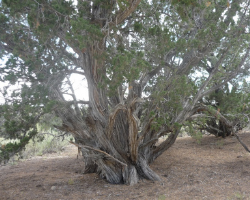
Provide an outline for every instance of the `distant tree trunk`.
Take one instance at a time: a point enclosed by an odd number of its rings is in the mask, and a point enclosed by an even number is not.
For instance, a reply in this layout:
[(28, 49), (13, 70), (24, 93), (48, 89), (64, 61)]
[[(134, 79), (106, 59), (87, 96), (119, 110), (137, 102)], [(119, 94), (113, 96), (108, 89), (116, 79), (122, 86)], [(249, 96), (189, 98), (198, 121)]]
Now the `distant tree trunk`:
[[(231, 135), (233, 131), (233, 127), (220, 121), (216, 119), (212, 119), (207, 121), (207, 127), (206, 125), (205, 130), (211, 134), (212, 134), (218, 137), (222, 137), (224, 138)], [(217, 121), (219, 122), (216, 122)]]

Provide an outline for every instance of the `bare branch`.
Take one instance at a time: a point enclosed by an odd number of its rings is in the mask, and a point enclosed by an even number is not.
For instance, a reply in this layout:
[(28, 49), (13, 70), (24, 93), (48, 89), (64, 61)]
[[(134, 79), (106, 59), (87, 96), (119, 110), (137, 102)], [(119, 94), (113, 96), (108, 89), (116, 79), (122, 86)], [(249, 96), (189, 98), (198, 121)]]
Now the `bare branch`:
[(141, 88), (143, 89), (151, 78), (157, 74), (163, 67), (162, 66), (158, 66), (158, 67), (147, 73), (148, 74), (144, 77), (143, 78), (140, 82), (141, 82)]
[(212, 92), (216, 89), (220, 88), (222, 85), (226, 85), (224, 84), (226, 83), (236, 76), (240, 69), (243, 65), (248, 57), (250, 51), (250, 47), (248, 47), (246, 52), (240, 63), (232, 73), (231, 72), (227, 78), (224, 78), (223, 82), (222, 82), (219, 84), (218, 84), (211, 88), (206, 91), (204, 91), (201, 95), (201, 97), (207, 95)]
[(195, 113), (199, 111), (203, 111), (203, 112), (205, 111), (209, 113), (213, 116), (218, 119), (224, 123), (229, 127), (232, 127), (233, 125), (230, 121), (225, 118), (219, 111), (213, 109), (209, 109), (209, 108), (203, 105), (198, 105), (200, 106), (195, 107), (191, 112), (195, 114)]
[(89, 102), (90, 101), (77, 100), (79, 101), (68, 101), (67, 104), (70, 105), (75, 104), (73, 103), (80, 104), (87, 104), (88, 106)]
[(68, 76), (67, 77), (67, 81), (69, 85), (70, 89), (71, 90), (74, 103), (74, 105), (76, 112), (78, 116), (81, 116), (81, 113), (77, 103), (75, 102), (77, 102), (75, 93), (72, 85), (70, 80)]
[(96, 149), (92, 147), (86, 145), (78, 144), (77, 144), (73, 142), (70, 141), (68, 142), (78, 147), (87, 149), (95, 151), (103, 154), (109, 158), (110, 158), (124, 166), (126, 166), (128, 165), (124, 163), (115, 158), (109, 154), (105, 152), (98, 149)]
[(221, 64), (225, 58), (227, 54), (227, 53), (231, 47), (232, 46), (228, 46), (226, 50), (225, 50), (220, 58), (213, 68), (213, 70), (209, 75), (209, 76), (206, 80), (202, 85), (196, 95), (193, 101), (193, 105), (196, 104), (196, 103), (200, 98), (206, 94), (206, 92), (203, 92), (204, 90), (212, 79), (216, 73), (218, 69), (218, 68)]
[(237, 134), (238, 133), (234, 133), (235, 136), (240, 143), (244, 148), (246, 151), (250, 153), (250, 151), (248, 147), (244, 144)]
[(75, 73), (76, 74), (85, 75), (85, 73), (80, 71), (74, 70), (67, 70), (66, 72), (70, 74)]

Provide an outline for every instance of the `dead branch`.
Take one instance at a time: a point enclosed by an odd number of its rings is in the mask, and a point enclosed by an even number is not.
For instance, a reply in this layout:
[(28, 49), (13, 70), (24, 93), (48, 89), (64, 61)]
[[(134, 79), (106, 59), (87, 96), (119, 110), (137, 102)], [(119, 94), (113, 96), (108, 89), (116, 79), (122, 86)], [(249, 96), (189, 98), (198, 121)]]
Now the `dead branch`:
[(240, 143), (244, 148), (246, 151), (250, 153), (250, 152), (249, 148), (245, 145), (236, 133), (234, 133), (235, 136)]
[(77, 144), (73, 142), (70, 141), (68, 142), (78, 147), (88, 149), (101, 153), (117, 162), (124, 166), (126, 166), (128, 165), (124, 163), (115, 158), (109, 154), (105, 152), (91, 147), (86, 145)]

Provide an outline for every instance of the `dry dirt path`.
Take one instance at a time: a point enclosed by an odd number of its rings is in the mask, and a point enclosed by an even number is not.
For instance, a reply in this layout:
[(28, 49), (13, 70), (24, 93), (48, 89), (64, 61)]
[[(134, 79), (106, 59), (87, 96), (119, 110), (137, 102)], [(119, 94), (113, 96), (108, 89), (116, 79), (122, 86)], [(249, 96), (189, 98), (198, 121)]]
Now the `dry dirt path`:
[[(82, 174), (84, 164), (81, 159), (76, 160), (77, 150), (74, 146), (70, 145), (66, 147), (65, 151), (59, 154), (51, 154), (40, 157), (35, 157), (28, 160), (22, 161), (15, 165), (0, 166), (0, 200), (15, 199), (21, 200), (24, 199), (32, 200), (37, 199), (51, 200), (60, 199), (64, 200), (97, 199), (123, 200), (124, 199), (154, 199), (159, 200), (168, 199), (175, 200), (188, 199), (192, 200), (197, 199), (213, 199), (217, 200), (230, 199), (250, 199), (250, 155), (243, 148), (233, 136), (225, 139), (207, 136), (202, 139), (201, 144), (197, 144), (192, 138), (179, 138), (175, 144), (152, 164), (152, 169), (156, 171), (162, 178), (162, 182), (154, 182), (145, 180), (134, 186), (108, 184), (105, 180), (100, 179), (94, 174)], [(250, 133), (240, 134), (241, 139), (250, 147)]]

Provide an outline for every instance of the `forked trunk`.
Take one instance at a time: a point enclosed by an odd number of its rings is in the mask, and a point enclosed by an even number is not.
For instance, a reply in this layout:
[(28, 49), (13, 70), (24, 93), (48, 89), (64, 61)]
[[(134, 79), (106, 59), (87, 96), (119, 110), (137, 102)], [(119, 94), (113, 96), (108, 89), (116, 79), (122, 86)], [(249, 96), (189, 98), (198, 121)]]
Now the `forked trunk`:
[[(135, 82), (131, 82), (129, 91), (126, 98), (122, 97), (118, 90), (114, 95), (109, 97), (107, 88), (103, 87), (103, 77), (98, 74), (105, 74), (105, 68), (101, 59), (97, 63), (96, 56), (102, 53), (94, 46), (89, 46), (88, 50), (82, 55), (83, 69), (88, 83), (89, 97), (89, 101), (87, 110), (80, 110), (75, 99), (72, 107), (70, 104), (64, 104), (56, 107), (55, 112), (62, 120), (62, 126), (57, 128), (71, 133), (77, 140), (75, 145), (81, 148), (85, 163), (85, 173), (97, 173), (111, 183), (123, 183), (132, 185), (138, 182), (142, 178), (153, 180), (160, 180), (160, 178), (148, 165), (159, 156), (173, 144), (179, 132), (176, 128), (162, 125), (157, 131), (154, 127), (154, 117), (144, 116), (143, 124), (140, 124), (140, 118), (142, 110), (141, 104), (145, 102), (141, 99), (142, 91), (141, 86)], [(158, 139), (162, 136), (169, 134), (168, 138), (161, 144), (157, 146)], [(58, 100), (62, 98), (57, 92), (55, 87), (52, 98)]]
[[(154, 146), (158, 139), (154, 138), (152, 143), (152, 137), (145, 137), (136, 130), (137, 128), (134, 119), (128, 119), (133, 116), (128, 114), (129, 108), (122, 107), (122, 109), (112, 114), (107, 121), (106, 128), (101, 125), (99, 121), (96, 120), (92, 125), (91, 132), (90, 131), (91, 137), (87, 140), (78, 139), (78, 146), (81, 148), (85, 163), (85, 173), (96, 173), (100, 175), (100, 177), (104, 178), (111, 183), (122, 183), (131, 185), (136, 184), (139, 180), (143, 178), (151, 180), (160, 180), (160, 178), (148, 165), (154, 160), (164, 151), (171, 146), (177, 137), (177, 133), (171, 133), (167, 140), (158, 146)], [(147, 135), (153, 136), (152, 131), (149, 127)]]
[[(108, 139), (103, 137), (101, 141), (94, 147), (87, 146), (80, 143), (78, 144), (81, 148), (84, 159), (85, 165), (85, 173), (97, 173), (100, 177), (105, 179), (109, 182), (115, 184), (122, 183), (130, 185), (136, 184), (140, 179), (160, 180), (160, 177), (150, 168), (149, 164), (152, 162), (167, 149), (173, 144), (178, 134), (171, 134), (163, 143), (158, 146), (152, 145), (148, 142), (144, 141), (135, 143), (137, 144), (134, 147), (138, 153), (136, 156), (129, 146), (133, 145), (129, 143), (129, 136), (128, 132), (113, 132), (112, 138)], [(119, 124), (115, 124), (116, 127), (125, 125)], [(105, 148), (103, 144), (108, 144)], [(119, 133), (119, 135), (115, 134)]]

